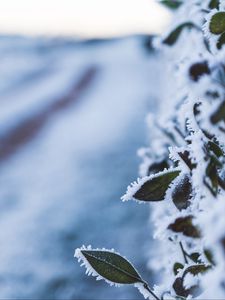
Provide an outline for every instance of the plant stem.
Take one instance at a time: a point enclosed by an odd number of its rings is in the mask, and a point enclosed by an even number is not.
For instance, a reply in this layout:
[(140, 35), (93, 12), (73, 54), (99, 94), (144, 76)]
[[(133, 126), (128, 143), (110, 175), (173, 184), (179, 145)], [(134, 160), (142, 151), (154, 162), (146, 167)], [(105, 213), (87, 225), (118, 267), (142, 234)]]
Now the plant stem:
[(185, 263), (188, 264), (187, 255), (185, 251), (181, 242), (179, 244), (181, 248), (182, 253), (184, 258)]
[(179, 126), (175, 125), (174, 128), (181, 137), (183, 139), (185, 139), (185, 136), (184, 135), (178, 127)]
[(210, 186), (206, 181), (204, 178), (204, 181), (203, 181), (205, 185), (209, 190), (214, 197), (216, 198), (217, 197), (217, 193), (213, 191), (213, 190)]
[(146, 282), (143, 284), (143, 285), (146, 290), (157, 300), (160, 300), (156, 294), (155, 296), (155, 294), (150, 288)]

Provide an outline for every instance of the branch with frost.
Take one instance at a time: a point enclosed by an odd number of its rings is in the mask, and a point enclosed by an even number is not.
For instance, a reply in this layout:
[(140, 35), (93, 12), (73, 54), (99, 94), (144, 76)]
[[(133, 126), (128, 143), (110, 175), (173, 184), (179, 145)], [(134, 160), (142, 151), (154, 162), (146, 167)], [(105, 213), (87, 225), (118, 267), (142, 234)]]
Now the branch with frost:
[(133, 285), (141, 292), (145, 299), (149, 299), (160, 300), (150, 288), (146, 281), (143, 280), (137, 271), (129, 261), (118, 253), (114, 251), (114, 249), (109, 250), (105, 249), (92, 249), (91, 246), (86, 247), (84, 245), (82, 248), (77, 248), (74, 255), (78, 260), (78, 262), (82, 261), (81, 266), (85, 266), (87, 275), (91, 275), (97, 278), (95, 280), (103, 280), (112, 286), (112, 285), (119, 286), (128, 284)]
[(152, 260), (156, 270), (161, 272), (162, 284), (151, 289), (128, 260), (112, 250), (84, 248), (76, 249), (75, 256), (86, 268), (86, 273), (97, 277), (97, 280), (103, 279), (111, 285), (131, 284), (138, 288), (145, 298), (161, 300), (172, 299), (203, 298), (208, 299), (215, 297), (225, 299), (225, 235), (224, 231), (225, 191), (225, 60), (225, 0), (184, 1), (178, 0), (160, 0), (161, 3), (174, 10), (174, 21), (163, 37), (157, 39), (155, 43), (161, 49), (160, 56), (169, 67), (164, 68), (164, 88), (160, 92), (161, 103), (158, 114), (153, 118), (151, 114), (149, 119), (151, 138), (151, 145), (138, 153), (143, 159), (141, 170), (142, 177), (128, 186), (126, 194), (122, 197), (123, 201), (134, 200), (140, 203), (156, 203), (151, 209), (152, 220), (155, 226), (154, 236), (160, 242)]

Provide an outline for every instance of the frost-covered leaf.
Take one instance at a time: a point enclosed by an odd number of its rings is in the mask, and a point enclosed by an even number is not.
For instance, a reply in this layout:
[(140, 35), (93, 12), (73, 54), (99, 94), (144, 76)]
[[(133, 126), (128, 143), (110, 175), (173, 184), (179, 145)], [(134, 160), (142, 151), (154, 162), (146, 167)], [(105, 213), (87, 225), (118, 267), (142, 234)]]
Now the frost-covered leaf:
[(138, 200), (145, 201), (162, 201), (164, 198), (167, 190), (174, 179), (180, 174), (180, 170), (172, 170), (165, 172), (162, 174), (157, 175), (157, 174), (144, 183), (134, 195), (133, 197)]
[(193, 222), (193, 217), (191, 216), (187, 216), (185, 217), (181, 217), (176, 219), (175, 222), (169, 225), (168, 228), (174, 232), (178, 233), (182, 233), (186, 236), (188, 237), (197, 238), (201, 237), (200, 230), (199, 232), (198, 228), (193, 225), (192, 220)]
[(219, 122), (223, 120), (224, 122), (225, 118), (225, 101), (221, 103), (216, 111), (216, 113), (215, 111), (211, 117), (211, 121), (213, 124), (217, 124)]
[(209, 75), (211, 72), (209, 68), (208, 63), (207, 61), (201, 61), (203, 62), (199, 62), (192, 65), (191, 66), (189, 70), (189, 74), (191, 79), (196, 82), (204, 75)]
[(201, 274), (204, 273), (210, 269), (210, 266), (207, 266), (203, 264), (195, 264), (197, 265), (193, 265), (186, 268), (183, 274), (183, 278), (189, 273), (191, 273), (193, 275), (197, 275), (201, 273)]
[(224, 170), (220, 170), (220, 172), (218, 174), (218, 182), (221, 188), (225, 190), (225, 171)]
[(217, 43), (217, 48), (220, 50), (223, 46), (225, 43), (225, 32), (222, 34), (221, 35), (218, 40)]
[(177, 295), (183, 297), (185, 297), (186, 298), (189, 294), (190, 291), (185, 289), (183, 285), (183, 278), (179, 277), (178, 277), (173, 284), (173, 288)]
[(174, 44), (175, 44), (183, 30), (183, 29), (187, 28), (185, 29), (189, 29), (197, 26), (191, 22), (186, 22), (180, 25), (169, 34), (163, 41), (163, 43), (168, 45), (171, 46)]
[(181, 152), (178, 153), (178, 154), (186, 164), (189, 168), (191, 170), (195, 168), (196, 168), (197, 165), (191, 161), (190, 154), (186, 149), (185, 151)]
[(210, 32), (217, 35), (222, 34), (224, 31), (225, 33), (225, 12), (217, 12), (217, 13), (213, 15), (210, 21), (209, 28)]
[(218, 189), (219, 179), (218, 181), (217, 166), (215, 163), (215, 161), (212, 156), (209, 163), (206, 169), (206, 175), (209, 179), (210, 180), (210, 184), (211, 188), (215, 194), (217, 193)]
[(149, 168), (148, 171), (148, 175), (154, 174), (162, 171), (165, 169), (167, 169), (169, 167), (168, 163), (166, 159), (162, 160), (158, 162), (153, 163)]
[(177, 275), (179, 270), (184, 268), (184, 264), (183, 266), (182, 264), (177, 262), (177, 263), (174, 264), (173, 269), (175, 275)]
[(220, 5), (219, 0), (211, 0), (209, 4), (209, 8), (212, 9), (219, 9), (219, 3)]
[(171, 9), (175, 9), (179, 8), (179, 7), (182, 3), (182, 1), (180, 0), (162, 0), (159, 2)]
[(213, 256), (212, 251), (211, 251), (208, 249), (207, 248), (204, 252), (205, 256), (210, 264), (213, 265), (215, 265), (215, 262)]
[(193, 295), (197, 293), (199, 289), (197, 285), (194, 285), (190, 288), (185, 288), (184, 282), (186, 274), (192, 274), (193, 276), (204, 273), (211, 267), (207, 266), (203, 265), (205, 264), (198, 264), (187, 267), (184, 271), (183, 274), (183, 275), (177, 278), (173, 284), (174, 291), (175, 291), (178, 296), (185, 297), (185, 298), (189, 296), (191, 294)]
[(143, 281), (139, 274), (128, 260), (116, 253), (112, 251), (108, 250), (104, 250), (85, 248), (84, 247), (76, 250), (75, 255), (78, 259), (83, 261), (83, 263), (87, 269), (87, 273), (91, 274), (98, 277), (98, 279), (105, 279), (108, 283), (117, 284), (132, 284), (140, 282), (144, 282)]
[(176, 185), (172, 193), (172, 200), (176, 207), (180, 210), (185, 209), (190, 205), (190, 201), (192, 190), (192, 186), (190, 180), (190, 176), (186, 174), (183, 178), (181, 178), (180, 182), (176, 184)]
[(199, 103), (195, 103), (193, 108), (193, 112), (196, 118), (201, 112), (200, 108), (202, 103), (200, 101)]
[(218, 158), (224, 155), (223, 151), (220, 147), (219, 145), (212, 141), (209, 141), (208, 144), (209, 150), (213, 152)]
[(190, 254), (190, 258), (193, 262), (197, 263), (201, 262), (200, 259), (200, 254), (197, 252), (193, 252), (195, 253)]

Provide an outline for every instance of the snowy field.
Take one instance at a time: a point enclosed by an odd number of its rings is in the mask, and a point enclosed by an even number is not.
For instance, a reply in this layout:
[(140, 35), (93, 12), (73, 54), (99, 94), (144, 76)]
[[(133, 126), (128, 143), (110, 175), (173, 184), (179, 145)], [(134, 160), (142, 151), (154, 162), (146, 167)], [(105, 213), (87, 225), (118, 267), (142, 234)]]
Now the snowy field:
[(137, 177), (138, 165), (139, 161), (136, 155), (137, 148), (146, 143), (144, 118), (148, 111), (154, 111), (157, 100), (154, 90), (159, 76), (155, 56), (150, 56), (143, 47), (143, 39), (135, 37), (112, 41), (93, 43), (83, 43), (58, 40), (14, 38), (2, 37), (0, 41), (0, 208), (0, 298), (45, 299), (142, 299), (134, 288), (110, 288), (103, 282), (97, 282), (92, 278), (86, 277), (84, 268), (80, 268), (73, 256), (75, 247), (90, 244), (94, 247), (114, 248), (122, 254), (126, 255), (144, 274), (145, 278), (151, 278), (151, 273), (146, 268), (146, 250), (150, 235), (148, 221), (148, 206), (139, 206), (135, 203), (121, 203), (120, 198), (126, 190), (127, 185)]

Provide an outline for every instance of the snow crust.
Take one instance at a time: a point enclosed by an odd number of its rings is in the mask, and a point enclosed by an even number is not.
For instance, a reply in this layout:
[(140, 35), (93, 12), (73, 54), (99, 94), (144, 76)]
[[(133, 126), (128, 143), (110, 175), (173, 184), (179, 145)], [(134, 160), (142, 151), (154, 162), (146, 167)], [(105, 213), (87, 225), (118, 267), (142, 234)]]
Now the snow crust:
[[(23, 144), (8, 160), (1, 161), (0, 176), (0, 215), (1, 231), (0, 272), (2, 280), (0, 282), (1, 297), (7, 299), (17, 298), (28, 299), (36, 298), (73, 299), (81, 299), (85, 296), (96, 299), (133, 298), (137, 291), (129, 287), (109, 289), (107, 285), (90, 285), (90, 281), (85, 280), (84, 272), (73, 257), (74, 249), (84, 243), (88, 245), (93, 243), (109, 248), (114, 247), (130, 257), (135, 257), (135, 253), (145, 247), (142, 240), (147, 240), (146, 227), (142, 220), (147, 217), (147, 211), (137, 212), (135, 205), (123, 210), (123, 204), (118, 200), (128, 182), (135, 178), (138, 161), (136, 157), (136, 150), (145, 137), (143, 120), (149, 107), (154, 111), (156, 94), (153, 88), (157, 82), (158, 66), (155, 58), (145, 53), (142, 37), (133, 37), (103, 42), (81, 42), (44, 38), (0, 37), (0, 103), (0, 149), (3, 143), (2, 136), (7, 136), (27, 119), (31, 119), (69, 93), (88, 69), (94, 65), (98, 70), (90, 85), (85, 88), (78, 100), (67, 109), (61, 111), (49, 118), (42, 130), (28, 143)], [(140, 256), (134, 260), (139, 264), (144, 264), (145, 258)], [(154, 74), (149, 79), (149, 70), (154, 70)]]

